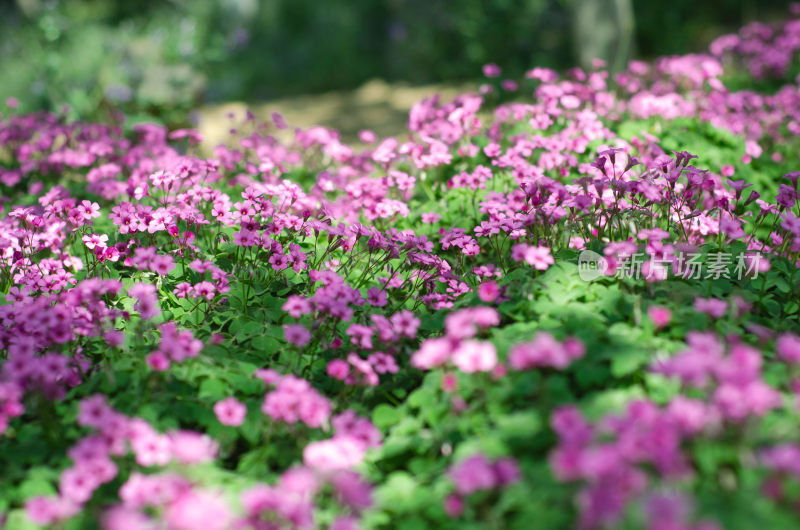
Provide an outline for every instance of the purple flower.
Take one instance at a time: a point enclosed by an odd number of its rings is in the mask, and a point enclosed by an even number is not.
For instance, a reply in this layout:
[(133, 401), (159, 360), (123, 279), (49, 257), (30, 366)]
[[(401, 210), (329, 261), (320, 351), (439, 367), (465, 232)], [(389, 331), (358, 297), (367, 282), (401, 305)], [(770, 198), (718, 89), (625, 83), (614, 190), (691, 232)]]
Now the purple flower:
[(480, 454), (478, 454), (461, 461), (450, 469), (448, 474), (455, 485), (456, 491), (461, 495), (467, 495), (476, 491), (492, 489), (498, 485), (497, 476), (492, 465), (486, 457)]
[(300, 324), (284, 325), (284, 336), (286, 341), (296, 346), (301, 347), (305, 346), (310, 342), (312, 335), (306, 327)]
[(779, 357), (783, 360), (792, 364), (800, 364), (800, 337), (792, 333), (784, 333), (777, 338), (776, 345), (776, 349)]
[(501, 68), (497, 64), (493, 63), (488, 63), (483, 66), (482, 69), (484, 76), (491, 78), (500, 76), (501, 72)]

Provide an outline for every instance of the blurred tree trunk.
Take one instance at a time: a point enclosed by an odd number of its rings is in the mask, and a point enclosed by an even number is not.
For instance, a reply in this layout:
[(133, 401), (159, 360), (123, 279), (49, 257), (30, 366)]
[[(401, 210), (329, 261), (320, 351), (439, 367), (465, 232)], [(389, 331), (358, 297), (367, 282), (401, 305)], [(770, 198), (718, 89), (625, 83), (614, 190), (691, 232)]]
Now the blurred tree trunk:
[(589, 68), (593, 59), (598, 58), (605, 61), (612, 73), (624, 69), (631, 55), (633, 42), (634, 18), (631, 0), (572, 0), (570, 7), (572, 11), (573, 43), (575, 53), (580, 65), (584, 68)]
[(42, 6), (40, 0), (16, 0), (17, 7), (24, 15), (30, 17), (34, 15), (39, 12)]

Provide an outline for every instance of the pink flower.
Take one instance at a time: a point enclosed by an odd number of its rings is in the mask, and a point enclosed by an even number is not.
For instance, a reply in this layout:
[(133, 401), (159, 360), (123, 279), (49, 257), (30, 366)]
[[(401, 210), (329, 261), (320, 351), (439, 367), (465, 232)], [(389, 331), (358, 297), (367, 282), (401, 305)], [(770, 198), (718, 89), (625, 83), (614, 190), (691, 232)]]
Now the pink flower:
[(358, 134), (359, 140), (364, 143), (368, 144), (376, 142), (378, 138), (374, 132), (370, 130), (361, 130)]
[(478, 289), (478, 295), (480, 300), (487, 303), (495, 301), (500, 295), (500, 288), (498, 284), (493, 281), (489, 280), (481, 283)]
[(441, 385), (442, 390), (448, 393), (452, 393), (456, 391), (458, 386), (458, 379), (456, 374), (448, 372), (442, 374)]
[(490, 462), (483, 455), (479, 454), (463, 460), (451, 468), (448, 473), (451, 479), (455, 483), (456, 491), (461, 495), (466, 495), (476, 491), (492, 489), (498, 484), (496, 474)]
[(794, 364), (800, 363), (800, 337), (792, 333), (784, 333), (776, 340), (776, 349), (779, 357), (785, 361)]
[(163, 353), (172, 361), (181, 362), (188, 358), (192, 358), (197, 356), (204, 345), (199, 339), (195, 339), (191, 330), (179, 330), (174, 322), (165, 322), (159, 326), (162, 335), (159, 345), (159, 351)]
[(274, 124), (277, 129), (287, 129), (288, 125), (283, 115), (275, 111), (273, 111), (270, 116)]
[(445, 319), (445, 330), (448, 336), (453, 338), (462, 339), (473, 337), (477, 334), (479, 328), (486, 328), (498, 325), (500, 321), (499, 313), (492, 307), (479, 306), (462, 309), (449, 314)]
[(213, 409), (219, 422), (224, 425), (237, 427), (243, 424), (247, 413), (247, 409), (245, 405), (232, 396), (216, 402)]
[(550, 265), (554, 264), (554, 260), (550, 252), (549, 248), (541, 246), (537, 246), (533, 247), (529, 247), (525, 253), (525, 262), (533, 266), (538, 270), (544, 270), (548, 269)]
[(361, 358), (356, 353), (350, 352), (347, 357), (348, 362), (354, 370), (346, 381), (347, 384), (357, 384), (361, 383), (371, 386), (377, 386), (380, 381), (378, 376), (370, 362)]
[(86, 235), (81, 238), (87, 248), (91, 249), (95, 249), (96, 247), (105, 248), (108, 240), (108, 236), (104, 234), (93, 234), (89, 235)]
[(767, 468), (796, 477), (800, 477), (800, 447), (789, 443), (783, 443), (763, 450), (761, 453), (761, 460)]
[(375, 352), (369, 356), (367, 360), (372, 366), (374, 371), (379, 374), (394, 373), (398, 373), (399, 368), (395, 360), (392, 356), (382, 352)]
[(353, 410), (349, 409), (342, 413), (333, 417), (331, 422), (336, 436), (350, 436), (362, 442), (366, 448), (381, 446), (381, 433), (373, 424), (369, 419), (358, 417)]
[(684, 397), (679, 395), (673, 398), (669, 404), (667, 410), (671, 417), (675, 419), (685, 432), (691, 434), (698, 432), (714, 419), (715, 415), (710, 407), (703, 401)]
[(256, 245), (260, 242), (259, 233), (244, 229), (234, 233), (233, 238), (234, 244), (245, 247), (251, 247)]
[(137, 510), (121, 506), (115, 506), (106, 511), (103, 515), (102, 520), (102, 528), (105, 530), (147, 530), (154, 527), (154, 523), (143, 513)]
[(56, 522), (70, 518), (80, 511), (80, 506), (70, 500), (58, 497), (51, 497), (37, 496), (26, 501), (25, 508), (26, 513), (33, 522), (40, 525), (50, 525)]
[(99, 260), (104, 261), (117, 262), (120, 257), (120, 252), (116, 247), (112, 246), (106, 248), (101, 251), (101, 247), (98, 246), (95, 250)]
[(376, 287), (371, 287), (367, 292), (367, 302), (371, 305), (375, 307), (385, 307), (388, 303), (388, 295), (386, 291)]
[(561, 97), (559, 101), (565, 109), (576, 109), (581, 105), (581, 100), (577, 97), (573, 95), (569, 94)]
[(168, 436), (171, 443), (171, 451), (175, 460), (183, 464), (196, 464), (208, 462), (214, 460), (218, 452), (219, 447), (216, 441), (207, 435), (197, 432), (182, 430), (169, 432)]
[(723, 300), (712, 298), (705, 299), (703, 298), (696, 298), (694, 304), (695, 310), (702, 313), (705, 313), (714, 318), (722, 318), (726, 313), (728, 309), (728, 303)]
[(547, 270), (554, 261), (549, 248), (541, 246), (530, 246), (524, 243), (520, 243), (512, 247), (512, 252), (511, 256), (514, 261), (523, 261), (529, 265), (531, 265), (538, 270)]
[(647, 314), (657, 329), (664, 327), (670, 323), (672, 317), (672, 313), (667, 307), (653, 305), (648, 307)]
[(285, 375), (276, 382), (276, 388), (265, 396), (262, 411), (275, 420), (279, 420), (291, 424), (301, 421), (310, 427), (315, 428), (320, 427), (327, 422), (331, 412), (331, 404), (329, 400), (317, 392), (306, 380), (290, 375)]
[(349, 516), (342, 516), (336, 518), (330, 526), (330, 530), (358, 530), (361, 528), (358, 522), (357, 518)]
[(344, 381), (348, 377), (350, 370), (350, 365), (346, 361), (339, 359), (333, 359), (327, 366), (326, 370), (329, 376), (335, 379)]
[(750, 140), (745, 142), (745, 151), (746, 155), (748, 155), (753, 158), (759, 158), (763, 152), (762, 148), (754, 141)]
[(394, 332), (399, 336), (405, 336), (410, 338), (414, 338), (421, 323), (414, 313), (408, 310), (403, 310), (391, 316), (390, 320)]
[(441, 215), (435, 212), (426, 212), (421, 214), (421, 222), (429, 224), (435, 224), (441, 219)]
[(454, 518), (460, 517), (463, 512), (464, 508), (464, 503), (462, 499), (458, 495), (452, 494), (445, 497), (444, 502), (444, 508), (445, 512), (449, 517)]
[(161, 276), (165, 276), (174, 269), (175, 265), (174, 261), (172, 257), (167, 255), (156, 255), (151, 261), (150, 266), (150, 270), (156, 273)]
[(511, 348), (508, 360), (511, 367), (516, 370), (525, 370), (542, 366), (564, 369), (573, 361), (582, 357), (585, 352), (585, 347), (579, 339), (569, 338), (560, 344), (549, 332), (540, 332), (532, 342), (518, 344)]
[(240, 527), (245, 528), (262, 528), (265, 521), (286, 522), (278, 526), (302, 529), (313, 527), (313, 506), (309, 500), (314, 494), (316, 488), (310, 489), (307, 484), (304, 489), (300, 490), (292, 485), (282, 483), (275, 487), (260, 484), (244, 492), (241, 496), (241, 503), (244, 507), (247, 518), (246, 524)]
[(88, 501), (92, 496), (95, 490), (100, 486), (100, 482), (90, 470), (86, 467), (73, 467), (62, 472), (60, 479), (60, 492), (63, 497), (77, 504), (82, 504)]
[(194, 285), (191, 290), (193, 297), (200, 298), (204, 298), (208, 300), (211, 300), (215, 297), (216, 289), (213, 283), (206, 281), (201, 281)]
[(10, 382), (0, 382), (0, 435), (4, 433), (7, 428), (8, 419), (22, 415), (25, 411), (25, 407), (21, 401), (23, 397), (22, 389), (16, 383)]
[(462, 341), (451, 357), (453, 363), (463, 372), (467, 373), (482, 372), (488, 372), (492, 371), (497, 363), (497, 355), (494, 345), (490, 342), (472, 340)]
[(761, 273), (769, 271), (771, 267), (771, 263), (767, 257), (760, 253), (754, 252), (745, 254), (746, 272), (755, 276), (759, 273)]
[(735, 421), (745, 420), (749, 415), (762, 416), (772, 409), (781, 405), (781, 395), (770, 386), (762, 381), (753, 381), (743, 386), (729, 383), (723, 384), (716, 389), (713, 396), (713, 402), (724, 416)]
[(187, 298), (192, 296), (193, 288), (191, 284), (187, 282), (181, 282), (177, 284), (173, 290), (173, 292), (177, 298)]
[(128, 288), (128, 295), (138, 301), (133, 305), (143, 319), (152, 319), (161, 313), (156, 288), (154, 285), (145, 283), (137, 283)]
[(500, 76), (501, 72), (501, 68), (497, 64), (493, 63), (488, 63), (483, 66), (482, 69), (484, 76), (491, 78)]
[(372, 349), (373, 345), (372, 340), (373, 331), (370, 327), (358, 324), (353, 324), (346, 329), (346, 333), (350, 338), (351, 343), (356, 346), (365, 349)]
[(135, 249), (133, 257), (126, 259), (125, 264), (133, 266), (140, 270), (149, 269), (152, 261), (156, 257), (157, 253), (156, 248), (151, 246), (152, 247), (139, 247)]
[(303, 315), (307, 314), (311, 312), (311, 305), (307, 299), (299, 295), (290, 295), (282, 307), (282, 309), (294, 318), (299, 318)]
[(284, 336), (286, 341), (298, 347), (302, 347), (308, 344), (312, 337), (310, 331), (301, 324), (284, 325)]
[(644, 510), (647, 515), (648, 522), (647, 528), (655, 530), (680, 529), (712, 530), (718, 527), (712, 524), (708, 529), (702, 524), (696, 526), (687, 523), (689, 518), (690, 508), (688, 500), (680, 494), (674, 493), (660, 493), (651, 495), (644, 506)]
[(171, 443), (168, 437), (151, 430), (143, 432), (139, 435), (131, 439), (131, 447), (136, 457), (136, 461), (139, 465), (147, 467), (156, 465), (161, 466), (167, 465), (172, 459)]
[(394, 159), (397, 156), (394, 152), (398, 145), (398, 141), (393, 138), (388, 138), (383, 140), (374, 151), (372, 155), (373, 160), (380, 163), (387, 163)]
[(124, 331), (117, 330), (107, 330), (103, 335), (103, 337), (107, 343), (111, 346), (115, 347), (120, 348), (124, 345), (125, 337)]
[(30, 288), (27, 286), (23, 286), (20, 288), (16, 286), (11, 286), (9, 292), (6, 296), (6, 301), (11, 302), (20, 302), (29, 298)]
[(800, 217), (795, 216), (794, 214), (788, 211), (783, 214), (782, 218), (781, 227), (796, 236), (800, 236)]
[(501, 87), (505, 90), (509, 92), (513, 92), (517, 90), (518, 88), (518, 83), (515, 81), (510, 79), (506, 79), (501, 82)]
[(114, 416), (114, 412), (108, 404), (106, 396), (101, 394), (97, 394), (83, 399), (79, 405), (79, 411), (77, 421), (79, 425), (91, 427), (100, 429), (106, 426)]
[(269, 258), (269, 262), (274, 270), (279, 271), (286, 269), (289, 265), (289, 257), (283, 254), (274, 254)]
[(653, 370), (670, 377), (679, 377), (684, 384), (696, 386), (701, 386), (706, 383), (713, 368), (722, 364), (724, 347), (713, 333), (703, 333), (691, 330), (687, 335), (688, 349), (668, 359), (655, 363)]
[(201, 492), (189, 490), (181, 495), (174, 501), (167, 506), (164, 517), (169, 527), (174, 530), (224, 530), (230, 528), (233, 520), (230, 510), (226, 502), (220, 495), (208, 492)]
[(495, 461), (493, 465), (493, 470), (495, 474), (498, 485), (502, 486), (514, 483), (520, 481), (521, 473), (516, 460), (512, 458), (502, 458)]
[(291, 468), (283, 473), (280, 477), (279, 482), (279, 487), (288, 493), (299, 495), (303, 497), (313, 497), (323, 485), (322, 478), (312, 470), (308, 468), (300, 466)]
[(78, 209), (84, 217), (85, 220), (89, 220), (100, 216), (100, 208), (99, 204), (95, 202), (91, 202), (87, 200), (83, 200), (78, 207)]
[(147, 356), (146, 361), (152, 370), (161, 372), (165, 371), (169, 368), (171, 364), (169, 359), (166, 354), (156, 349)]
[(413, 366), (420, 369), (428, 369), (445, 364), (449, 359), (454, 347), (454, 342), (447, 338), (434, 338), (430, 339), (426, 339), (420, 346), (419, 350), (413, 354), (410, 361)]
[(305, 465), (322, 472), (327, 472), (351, 468), (361, 463), (365, 457), (366, 448), (360, 441), (350, 436), (336, 436), (328, 440), (312, 442), (306, 445), (303, 452), (303, 460)]

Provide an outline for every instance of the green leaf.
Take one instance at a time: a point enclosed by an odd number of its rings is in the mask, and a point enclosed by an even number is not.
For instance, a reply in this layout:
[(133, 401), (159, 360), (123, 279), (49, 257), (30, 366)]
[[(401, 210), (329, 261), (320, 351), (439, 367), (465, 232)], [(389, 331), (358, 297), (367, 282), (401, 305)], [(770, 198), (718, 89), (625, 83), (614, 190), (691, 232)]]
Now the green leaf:
[(212, 377), (207, 377), (200, 385), (198, 392), (198, 396), (202, 398), (207, 397), (215, 400), (222, 399), (228, 396), (230, 392), (229, 384), (220, 378)]
[(271, 354), (280, 351), (282, 348), (282, 342), (273, 337), (263, 334), (253, 338), (250, 342), (250, 344), (254, 350), (264, 354)]
[(500, 417), (497, 421), (500, 436), (507, 438), (525, 438), (530, 437), (537, 433), (541, 428), (541, 421), (537, 413), (530, 411), (514, 413)]
[(243, 455), (239, 460), (237, 467), (237, 471), (255, 475), (267, 470), (265, 459), (266, 456), (260, 447), (253, 450)]
[(397, 423), (403, 416), (403, 412), (393, 407), (386, 404), (380, 404), (373, 409), (372, 419), (373, 423), (379, 428), (384, 429)]
[(634, 372), (647, 363), (649, 357), (646, 352), (639, 350), (631, 349), (627, 349), (612, 354), (611, 361), (611, 372), (614, 377), (623, 377)]
[(421, 388), (416, 390), (410, 394), (407, 401), (410, 406), (415, 408), (424, 409), (428, 408), (434, 405), (436, 401), (436, 394), (431, 389), (425, 388)]
[(390, 474), (383, 485), (377, 490), (377, 497), (381, 506), (390, 507), (392, 511), (403, 513), (404, 512), (414, 508), (416, 505), (416, 497), (415, 492), (420, 489), (418, 484), (410, 474), (402, 471), (397, 471)]
[(260, 334), (263, 333), (265, 327), (263, 323), (251, 320), (248, 320), (235, 332), (237, 340), (243, 341)]
[(6, 530), (34, 530), (43, 528), (32, 522), (24, 509), (16, 509), (9, 512), (3, 528)]
[(36, 496), (44, 496), (55, 495), (57, 492), (53, 484), (52, 479), (57, 479), (57, 477), (46, 478), (51, 474), (38, 468), (37, 472), (30, 472), (31, 476), (22, 483), (18, 489), (18, 493), (22, 499), (27, 499)]

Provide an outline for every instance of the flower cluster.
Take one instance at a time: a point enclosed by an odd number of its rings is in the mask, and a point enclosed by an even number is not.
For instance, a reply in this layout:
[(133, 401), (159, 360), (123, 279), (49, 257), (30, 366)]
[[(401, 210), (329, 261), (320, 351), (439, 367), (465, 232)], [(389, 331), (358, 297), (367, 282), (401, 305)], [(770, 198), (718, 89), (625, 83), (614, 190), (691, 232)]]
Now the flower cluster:
[(167, 370), (172, 362), (182, 362), (189, 358), (196, 357), (204, 345), (200, 340), (195, 338), (191, 330), (179, 330), (174, 322), (167, 322), (159, 326), (161, 337), (158, 348), (152, 352), (147, 356), (147, 363), (153, 370), (162, 371)]
[(585, 353), (585, 347), (579, 339), (571, 337), (562, 342), (557, 341), (550, 333), (540, 332), (533, 341), (526, 343), (521, 343), (514, 346), (509, 353), (508, 363), (514, 370), (525, 370), (537, 367), (550, 367), (558, 369), (564, 369), (573, 361), (583, 357)]
[[(800, 264), (800, 79), (792, 79), (800, 29), (796, 16), (781, 25), (751, 24), (712, 43), (709, 52), (632, 62), (612, 78), (602, 63), (561, 73), (534, 67), (520, 80), (502, 78), (499, 64), (486, 64), (484, 86), (446, 102), (436, 95), (412, 106), (407, 134), (386, 138), (362, 130), (359, 145), (348, 145), (338, 132), (324, 127), (291, 129), (281, 116), (232, 115), (229, 141), (215, 147), (199, 143), (200, 133), (145, 123), (127, 127), (68, 120), (55, 113), (20, 114), (12, 104), (0, 116), (0, 438), (0, 492), (1, 522), (26, 514), (36, 523), (82, 527), (183, 529), (443, 526), (456, 517), (472, 527), (530, 527), (534, 520), (556, 527), (712, 528), (744, 513), (736, 499), (754, 497), (772, 528), (796, 515), (800, 341), (798, 271)], [(597, 267), (584, 278), (585, 256)]]
[(454, 484), (456, 492), (445, 499), (445, 509), (450, 517), (458, 517), (464, 509), (463, 502), (464, 497), (478, 491), (497, 489), (514, 483), (520, 480), (520, 472), (517, 462), (511, 458), (502, 458), (491, 462), (482, 454), (476, 454), (457, 463), (449, 469), (448, 474)]
[[(197, 432), (177, 430), (163, 434), (159, 433), (147, 422), (140, 418), (130, 418), (119, 413), (110, 407), (104, 395), (95, 395), (81, 401), (77, 423), (97, 431), (83, 438), (67, 452), (74, 465), (61, 472), (58, 497), (35, 497), (29, 500), (26, 506), (27, 511), (32, 520), (39, 524), (50, 524), (70, 518), (80, 511), (81, 507), (90, 500), (100, 486), (113, 480), (118, 474), (118, 466), (112, 457), (120, 458), (132, 451), (137, 464), (142, 467), (165, 466), (172, 461), (188, 464), (195, 464), (213, 460), (217, 452), (217, 444), (210, 438)], [(120, 488), (120, 497), (130, 508), (141, 508), (149, 504), (163, 505), (176, 498), (181, 491), (189, 489), (189, 481), (173, 476), (157, 479), (135, 474)], [(161, 489), (169, 483), (169, 488)]]
[(495, 309), (487, 307), (474, 307), (453, 312), (446, 317), (445, 324), (445, 337), (426, 339), (412, 356), (410, 361), (413, 366), (422, 369), (429, 369), (451, 363), (464, 373), (481, 372), (490, 372), (497, 366), (498, 360), (496, 349), (491, 342), (477, 340), (473, 338), (481, 328), (485, 329), (499, 324), (499, 315)]
[(270, 385), (274, 385), (274, 389), (266, 394), (262, 407), (262, 411), (274, 420), (292, 424), (300, 421), (310, 427), (317, 428), (324, 426), (328, 421), (331, 411), (331, 405), (328, 399), (317, 392), (306, 380), (290, 375), (282, 376), (274, 372), (260, 373), (260, 378)]

